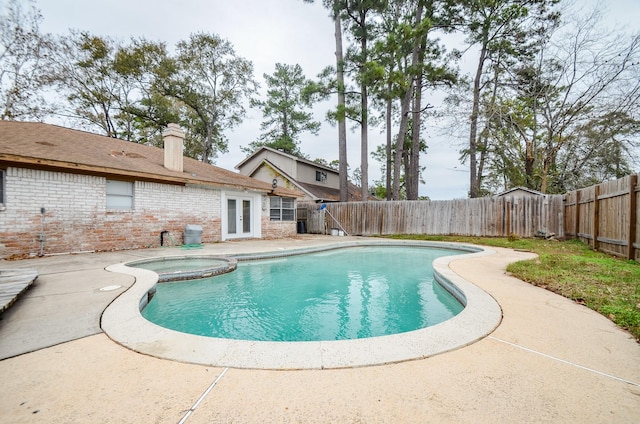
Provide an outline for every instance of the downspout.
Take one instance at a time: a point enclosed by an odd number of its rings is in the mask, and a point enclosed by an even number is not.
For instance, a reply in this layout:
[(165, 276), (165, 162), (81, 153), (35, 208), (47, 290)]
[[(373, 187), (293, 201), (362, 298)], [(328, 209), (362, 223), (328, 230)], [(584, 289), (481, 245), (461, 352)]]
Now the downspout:
[(39, 236), (40, 248), (39, 252), (39, 256), (42, 257), (44, 254), (44, 249), (45, 235), (44, 231), (45, 225), (45, 208), (41, 207), (40, 211), (41, 215), (41, 232)]

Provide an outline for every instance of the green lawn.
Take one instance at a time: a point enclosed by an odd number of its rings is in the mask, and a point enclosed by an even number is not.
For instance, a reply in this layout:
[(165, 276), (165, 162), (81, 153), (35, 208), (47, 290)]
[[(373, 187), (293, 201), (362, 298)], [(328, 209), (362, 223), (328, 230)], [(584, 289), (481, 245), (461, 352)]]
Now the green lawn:
[(640, 342), (640, 263), (614, 257), (594, 251), (587, 245), (577, 240), (562, 241), (533, 239), (466, 237), (446, 236), (397, 235), (389, 238), (438, 241), (452, 241), (532, 251), (539, 255), (537, 259), (514, 263), (508, 266), (507, 270), (518, 278), (569, 298), (602, 314), (624, 329), (629, 331)]

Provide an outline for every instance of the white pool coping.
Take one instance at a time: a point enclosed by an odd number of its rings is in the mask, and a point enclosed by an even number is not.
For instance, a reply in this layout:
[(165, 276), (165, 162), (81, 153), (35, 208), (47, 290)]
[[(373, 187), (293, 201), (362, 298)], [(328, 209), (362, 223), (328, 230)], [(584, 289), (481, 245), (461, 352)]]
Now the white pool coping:
[[(135, 283), (111, 303), (105, 310), (101, 319), (101, 328), (111, 339), (124, 346), (137, 352), (155, 357), (189, 363), (220, 367), (281, 370), (346, 368), (387, 364), (430, 357), (469, 345), (489, 335), (501, 323), (502, 311), (495, 299), (483, 290), (454, 273), (449, 266), (450, 261), (494, 254), (493, 250), (471, 245), (455, 243), (403, 241), (385, 240), (342, 243), (310, 249), (269, 252), (262, 254), (252, 254), (251, 257), (289, 255), (344, 247), (394, 245), (430, 247), (470, 251), (475, 253), (441, 257), (434, 260), (433, 265), (435, 278), (466, 303), (465, 307), (458, 315), (440, 324), (409, 332), (385, 336), (353, 340), (296, 342), (275, 342), (234, 340), (201, 336), (178, 332), (153, 324), (141, 315), (140, 306), (158, 281), (158, 274), (152, 271), (130, 267), (121, 262), (105, 268), (109, 271), (135, 276)], [(233, 257), (246, 259), (247, 255), (227, 255)]]

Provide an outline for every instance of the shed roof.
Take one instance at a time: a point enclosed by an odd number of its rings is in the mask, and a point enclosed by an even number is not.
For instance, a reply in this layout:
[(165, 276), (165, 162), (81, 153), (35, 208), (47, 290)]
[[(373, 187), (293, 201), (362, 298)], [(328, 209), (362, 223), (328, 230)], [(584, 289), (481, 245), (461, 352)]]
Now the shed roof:
[(518, 186), (498, 194), (495, 196), (504, 196), (508, 195), (513, 194), (516, 192), (524, 192), (532, 195), (539, 196), (544, 196), (545, 194), (543, 193), (526, 187)]

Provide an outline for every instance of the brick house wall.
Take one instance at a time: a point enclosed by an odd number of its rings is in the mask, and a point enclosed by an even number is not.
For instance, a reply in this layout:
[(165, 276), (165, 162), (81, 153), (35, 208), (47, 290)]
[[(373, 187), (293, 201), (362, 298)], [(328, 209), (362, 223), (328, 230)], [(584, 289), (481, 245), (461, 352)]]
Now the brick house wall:
[(286, 238), (293, 237), (297, 235), (297, 221), (271, 221), (268, 215), (263, 214), (261, 218), (262, 224), (262, 237), (268, 239), (273, 239)]
[[(0, 258), (10, 258), (40, 255), (40, 235), (44, 218), (44, 237), (43, 254), (121, 250), (159, 246), (161, 231), (169, 231), (168, 244), (183, 244), (183, 229), (188, 224), (202, 225), (202, 243), (221, 241), (221, 193), (219, 189), (190, 186), (184, 186), (138, 181), (134, 183), (134, 210), (106, 210), (106, 177), (8, 167), (5, 176), (6, 200), (5, 207), (0, 210)], [(262, 236), (268, 238), (292, 236), (296, 233), (296, 222), (270, 222), (268, 209), (262, 212)], [(46, 210), (43, 216), (40, 210), (43, 206)]]

